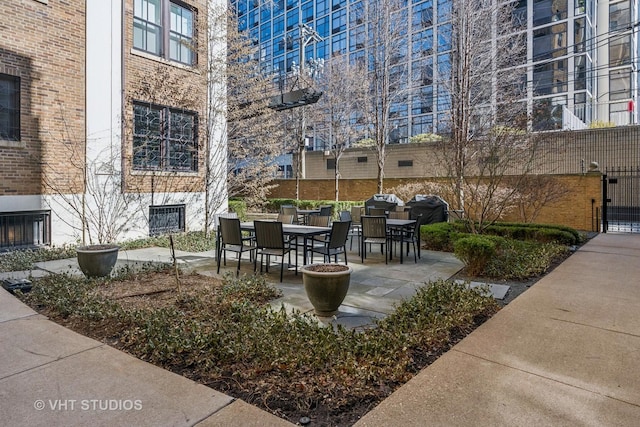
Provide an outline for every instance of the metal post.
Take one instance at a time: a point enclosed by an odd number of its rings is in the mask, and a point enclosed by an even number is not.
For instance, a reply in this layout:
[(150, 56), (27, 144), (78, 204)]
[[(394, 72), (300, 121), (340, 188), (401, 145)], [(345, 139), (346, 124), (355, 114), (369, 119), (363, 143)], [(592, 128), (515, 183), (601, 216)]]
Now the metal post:
[(607, 212), (608, 196), (607, 189), (608, 183), (607, 174), (603, 174), (602, 181), (602, 232), (606, 234), (608, 226)]

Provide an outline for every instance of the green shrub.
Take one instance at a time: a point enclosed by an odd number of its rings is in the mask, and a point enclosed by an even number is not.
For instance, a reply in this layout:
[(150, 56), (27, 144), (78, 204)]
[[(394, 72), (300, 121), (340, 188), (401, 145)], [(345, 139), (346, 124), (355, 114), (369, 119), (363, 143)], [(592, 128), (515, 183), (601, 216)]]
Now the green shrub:
[(527, 223), (509, 223), (506, 222), (493, 224), (484, 231), (490, 234), (495, 234), (521, 240), (534, 240), (542, 242), (550, 242), (554, 241), (562, 244), (575, 245), (582, 243), (585, 238), (584, 234), (570, 227), (558, 225)]
[(455, 224), (444, 222), (430, 224), (420, 226), (420, 235), (425, 248), (432, 250), (449, 252), (453, 251), (453, 241), (461, 235), (457, 230)]
[(230, 211), (235, 212), (242, 221), (246, 220), (247, 216), (247, 206), (245, 202), (241, 200), (234, 200), (230, 199), (228, 202), (228, 206)]
[(484, 236), (469, 236), (458, 239), (454, 243), (454, 255), (466, 265), (468, 273), (472, 275), (481, 275), (487, 264), (496, 254), (496, 246), (495, 239), (489, 239)]
[(541, 243), (556, 243), (571, 246), (579, 243), (571, 233), (563, 230), (557, 229), (541, 228), (536, 230), (535, 236), (535, 240)]
[(559, 257), (566, 255), (568, 248), (565, 246), (552, 243), (543, 243), (506, 239), (500, 245), (496, 255), (487, 264), (483, 272), (483, 276), (505, 279), (525, 279), (538, 276), (546, 272)]
[(338, 217), (340, 211), (345, 210), (350, 210), (352, 206), (363, 206), (365, 202), (359, 201), (344, 201), (322, 200), (299, 200), (297, 201), (293, 199), (269, 199), (264, 209), (268, 212), (275, 213), (280, 211), (282, 205), (291, 205), (296, 206), (301, 209), (316, 209), (320, 206), (324, 206), (329, 205), (333, 207), (332, 211), (335, 219)]

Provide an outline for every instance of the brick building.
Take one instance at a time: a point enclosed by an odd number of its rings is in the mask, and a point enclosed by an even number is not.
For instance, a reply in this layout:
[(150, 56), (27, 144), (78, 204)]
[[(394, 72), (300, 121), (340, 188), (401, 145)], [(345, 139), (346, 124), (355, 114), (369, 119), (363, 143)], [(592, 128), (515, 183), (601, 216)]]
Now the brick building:
[[(82, 241), (93, 243), (119, 240), (172, 230), (201, 229), (204, 225), (206, 178), (209, 160), (207, 153), (224, 151), (224, 146), (210, 146), (207, 104), (208, 17), (213, 2), (205, 0), (111, 0), (93, 1), (13, 0), (0, 2), (0, 26), (3, 36), (0, 42), (0, 249)], [(224, 193), (224, 178), (208, 183)], [(216, 194), (218, 200), (226, 199), (223, 194)], [(216, 210), (226, 209), (223, 202)], [(225, 138), (216, 138), (220, 145)]]

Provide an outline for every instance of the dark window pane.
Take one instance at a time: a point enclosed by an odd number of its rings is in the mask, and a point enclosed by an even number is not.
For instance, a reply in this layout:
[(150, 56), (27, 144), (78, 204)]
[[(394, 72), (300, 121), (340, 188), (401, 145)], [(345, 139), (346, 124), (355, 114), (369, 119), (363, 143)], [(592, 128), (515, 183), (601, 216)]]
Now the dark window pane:
[(5, 140), (20, 141), (20, 79), (17, 77), (0, 74), (0, 140)]

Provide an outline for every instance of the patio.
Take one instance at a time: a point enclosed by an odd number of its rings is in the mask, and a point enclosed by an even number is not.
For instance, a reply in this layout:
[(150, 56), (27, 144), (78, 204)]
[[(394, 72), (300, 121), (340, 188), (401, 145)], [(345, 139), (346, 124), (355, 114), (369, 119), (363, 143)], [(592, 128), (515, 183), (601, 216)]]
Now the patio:
[[(356, 239), (353, 243), (352, 251), (347, 243), (347, 253), (349, 264), (353, 269), (348, 293), (336, 317), (319, 319), (326, 324), (339, 324), (349, 328), (368, 327), (374, 319), (381, 318), (393, 311), (395, 304), (406, 298), (411, 297), (419, 287), (430, 281), (449, 278), (458, 272), (464, 265), (453, 254), (433, 251), (422, 250), (420, 259), (414, 264), (412, 251), (401, 265), (397, 253), (387, 265), (383, 256), (375, 246), (373, 252), (367, 252), (365, 263), (361, 263), (357, 249), (358, 243)], [(302, 272), (295, 276), (293, 266), (284, 272), (283, 283), (279, 282), (280, 277), (279, 258), (274, 258), (270, 266), (269, 273), (265, 273), (269, 282), (282, 291), (283, 296), (271, 303), (273, 307), (280, 308), (283, 304), (288, 311), (296, 310), (313, 315), (313, 308), (305, 293), (302, 282)], [(190, 267), (201, 274), (215, 275), (216, 267), (215, 258), (196, 260), (179, 257)], [(249, 259), (248, 254), (244, 254), (241, 264), (240, 274), (252, 274), (253, 266)], [(227, 272), (235, 275), (236, 258), (232, 256), (227, 259), (227, 266), (222, 265), (220, 274)], [(302, 254), (298, 254), (298, 267), (303, 265)], [(313, 262), (321, 262), (321, 256), (316, 256)], [(341, 256), (338, 260), (343, 264)]]

